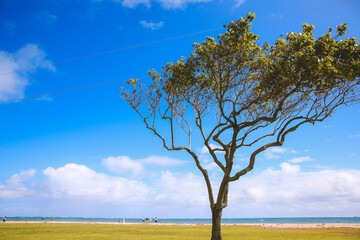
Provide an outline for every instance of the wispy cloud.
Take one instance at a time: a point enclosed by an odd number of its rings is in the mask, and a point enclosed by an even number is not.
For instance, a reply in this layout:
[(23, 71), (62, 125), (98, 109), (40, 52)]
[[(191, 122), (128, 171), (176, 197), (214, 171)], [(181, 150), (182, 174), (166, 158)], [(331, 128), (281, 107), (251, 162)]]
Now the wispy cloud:
[(324, 129), (335, 128), (335, 126), (331, 125), (326, 125), (324, 126), (320, 126), (320, 128)]
[[(138, 6), (139, 5), (143, 5), (147, 7), (148, 8), (152, 7), (151, 6), (151, 0), (123, 0), (122, 3), (123, 6), (125, 7), (134, 8)], [(119, 2), (119, 0), (115, 0), (115, 2)]]
[(112, 157), (112, 156), (102, 160), (102, 163), (105, 167), (111, 171), (121, 173), (127, 173), (131, 172), (132, 174), (139, 175), (144, 173), (145, 169), (143, 165), (139, 162), (135, 160), (130, 159), (128, 156), (124, 156)]
[(29, 180), (34, 176), (36, 172), (33, 168), (29, 170), (21, 171), (20, 173), (12, 175), (6, 182), (5, 185), (0, 185), (0, 199), (3, 198), (18, 198), (26, 196), (30, 194), (31, 192), (25, 184), (28, 180)]
[(148, 22), (144, 20), (143, 20), (139, 22), (143, 27), (149, 29), (153, 30), (157, 30), (164, 26), (164, 22), (162, 21), (157, 23), (153, 22)]
[[(204, 146), (200, 149), (200, 153), (203, 154), (208, 154), (209, 152), (208, 148), (205, 146)], [(221, 146), (211, 143), (208, 145), (213, 149), (217, 148), (221, 149)]]
[(174, 166), (181, 165), (185, 163), (185, 161), (184, 161), (166, 156), (159, 156), (153, 155), (143, 159), (139, 159), (138, 161), (144, 164), (153, 164), (161, 166)]
[(14, 21), (8, 19), (4, 19), (1, 23), (1, 24), (3, 27), (3, 29), (6, 29), (10, 34), (14, 34), (16, 31), (17, 27)]
[[(173, 9), (184, 8), (189, 4), (190, 4), (209, 2), (213, 0), (125, 0), (121, 1), (123, 6), (125, 7), (134, 8), (140, 5), (143, 5), (149, 8), (151, 7), (151, 3), (155, 2), (160, 4), (161, 7), (165, 9)], [(121, 0), (115, 0), (114, 1), (118, 2)]]
[(274, 147), (265, 151), (264, 155), (266, 159), (279, 159), (281, 155), (287, 153), (295, 154), (298, 153), (294, 150), (292, 150), (287, 148), (281, 147)]
[(148, 166), (154, 165), (159, 166), (176, 166), (181, 165), (187, 162), (177, 159), (166, 156), (157, 156), (153, 155), (142, 159), (132, 159), (127, 156), (121, 156), (115, 157), (111, 156), (102, 160), (102, 164), (111, 171), (119, 173), (130, 173), (136, 175), (140, 175), (145, 173), (147, 165)]
[[(24, 96), (24, 92), (29, 83), (28, 74), (37, 71), (35, 70), (31, 70), (32, 67), (43, 65), (48, 65), (52, 63), (52, 62), (46, 59), (46, 53), (42, 50), (35, 44), (28, 44), (14, 53), (11, 53), (3, 51), (0, 51), (0, 73), (5, 73), (14, 72), (16, 73), (5, 75), (0, 78), (0, 100), (6, 100), (10, 98), (20, 98)], [(45, 68), (52, 70), (55, 70), (55, 68), (51, 65)], [(25, 69), (29, 69), (29, 70), (17, 73), (16, 71)]]
[(55, 23), (57, 20), (57, 16), (53, 14), (48, 11), (45, 11), (45, 10), (40, 13), (36, 15), (36, 18), (39, 20), (43, 23), (50, 24)]
[(352, 135), (348, 135), (348, 137), (349, 139), (354, 138), (359, 138), (360, 136), (360, 134), (350, 134)]
[(233, 5), (237, 8), (241, 6), (241, 5), (245, 3), (245, 0), (235, 0), (235, 5)]
[(308, 156), (304, 156), (306, 157), (301, 157), (293, 158), (289, 160), (288, 161), (288, 162), (293, 163), (298, 163), (310, 161), (311, 161), (315, 160)]
[(47, 101), (51, 101), (54, 99), (48, 95), (45, 95), (37, 98), (38, 100)]
[[(200, 152), (199, 158), (204, 168), (209, 171), (216, 171), (220, 169), (218, 165), (216, 164), (211, 156), (207, 147), (206, 146), (202, 146), (204, 147), (198, 149), (199, 154)], [(218, 145), (211, 143), (209, 145), (211, 149), (217, 149), (215, 148), (222, 149), (222, 147)], [(225, 153), (221, 151), (216, 151), (215, 154), (217, 154), (217, 155), (221, 162), (221, 159), (223, 159), (223, 156), (221, 156)]]

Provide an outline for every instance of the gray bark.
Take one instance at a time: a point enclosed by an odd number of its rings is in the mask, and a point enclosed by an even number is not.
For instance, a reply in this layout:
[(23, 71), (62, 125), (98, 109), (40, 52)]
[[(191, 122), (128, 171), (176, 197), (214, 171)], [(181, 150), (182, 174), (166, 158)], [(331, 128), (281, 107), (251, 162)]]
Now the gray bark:
[(212, 209), (212, 235), (211, 240), (222, 240), (221, 228), (221, 224), (222, 210), (223, 210), (220, 206), (220, 208), (215, 205)]

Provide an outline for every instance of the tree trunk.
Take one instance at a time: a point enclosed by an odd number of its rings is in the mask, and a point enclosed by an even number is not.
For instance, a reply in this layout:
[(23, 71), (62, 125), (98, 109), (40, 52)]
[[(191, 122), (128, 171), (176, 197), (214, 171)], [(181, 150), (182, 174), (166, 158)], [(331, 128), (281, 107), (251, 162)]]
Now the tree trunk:
[(222, 212), (222, 208), (218, 209), (215, 205), (212, 210), (212, 235), (211, 240), (222, 240), (221, 229), (221, 222)]

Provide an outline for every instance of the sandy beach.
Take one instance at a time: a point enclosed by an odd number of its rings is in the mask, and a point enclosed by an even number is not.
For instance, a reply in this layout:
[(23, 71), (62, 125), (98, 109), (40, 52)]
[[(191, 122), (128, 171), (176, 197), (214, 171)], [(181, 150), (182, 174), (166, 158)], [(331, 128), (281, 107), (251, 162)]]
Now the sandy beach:
[(272, 224), (268, 223), (270, 224), (243, 224), (246, 225), (250, 225), (259, 227), (270, 228), (294, 228), (298, 229), (311, 228), (360, 228), (360, 223), (319, 223), (299, 224), (291, 224), (285, 223), (287, 224), (282, 223), (278, 224)]
[[(264, 228), (282, 228), (291, 229), (289, 228), (298, 229), (321, 228), (360, 228), (360, 223), (315, 223), (301, 224), (293, 223), (295, 224), (283, 223), (276, 223), (256, 224), (252, 224), (221, 224), (224, 225), (235, 225), (252, 226)], [(212, 225), (210, 224), (195, 224), (173, 223), (128, 223), (106, 222), (62, 222), (56, 221), (52, 222), (26, 221), (8, 221), (4, 224), (30, 223), (45, 224), (100, 224), (123, 225), (141, 225), (164, 226), (191, 226)]]

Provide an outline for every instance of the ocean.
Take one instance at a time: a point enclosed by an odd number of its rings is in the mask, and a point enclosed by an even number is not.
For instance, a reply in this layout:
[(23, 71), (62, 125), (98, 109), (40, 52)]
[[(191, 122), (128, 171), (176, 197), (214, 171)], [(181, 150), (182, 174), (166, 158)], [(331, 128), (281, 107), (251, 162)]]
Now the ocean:
[[(335, 223), (339, 222), (344, 223), (360, 223), (360, 217), (305, 217), (301, 218), (223, 218), (222, 221), (223, 224), (247, 224), (278, 223), (293, 223), (297, 224), (308, 223)], [(118, 223), (119, 221), (123, 222), (123, 218), (97, 218), (75, 217), (58, 217), (54, 216), (54, 222), (102, 222), (106, 223), (111, 222)], [(180, 219), (172, 218), (158, 218), (158, 222), (164, 221), (164, 223), (196, 224), (211, 224), (211, 218), (184, 218)], [(29, 221), (40, 222), (42, 219), (42, 217), (15, 217), (7, 216), (7, 221)], [(125, 218), (125, 223), (142, 223), (142, 218)], [(51, 221), (51, 216), (49, 217), (45, 217), (45, 221)], [(155, 218), (152, 218), (153, 223)]]

